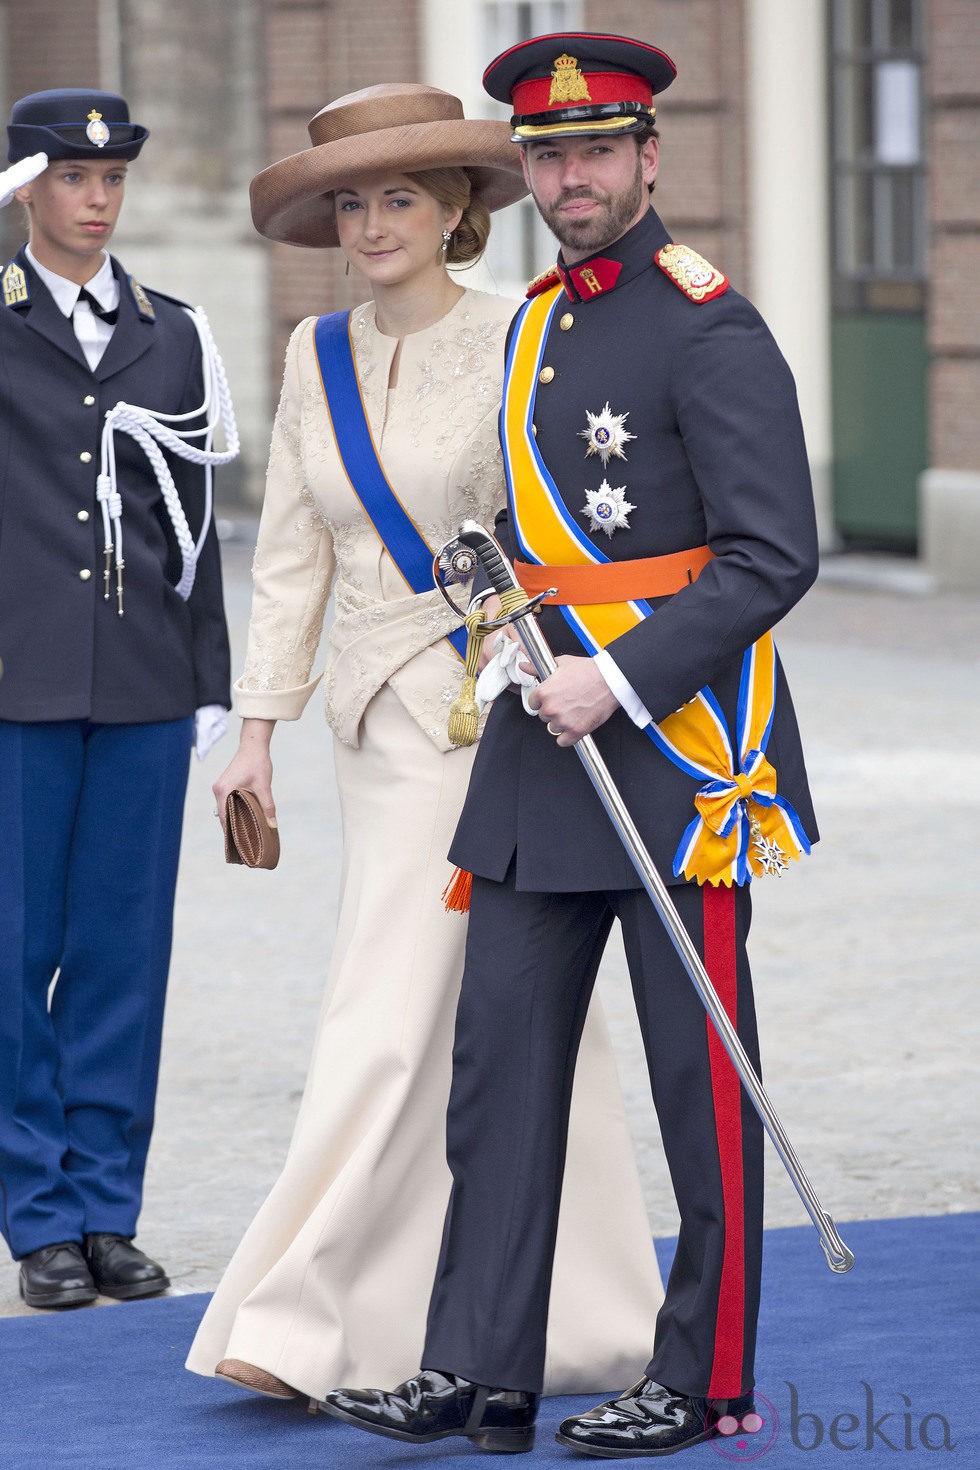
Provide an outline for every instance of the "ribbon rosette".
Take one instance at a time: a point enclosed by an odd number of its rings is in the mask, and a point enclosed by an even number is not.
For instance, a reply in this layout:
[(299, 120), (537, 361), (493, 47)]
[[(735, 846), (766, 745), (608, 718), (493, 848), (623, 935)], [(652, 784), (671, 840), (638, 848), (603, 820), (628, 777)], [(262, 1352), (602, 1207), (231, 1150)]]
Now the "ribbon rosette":
[(672, 865), (674, 873), (704, 884), (744, 884), (754, 876), (784, 871), (787, 861), (810, 851), (810, 844), (791, 805), (777, 794), (777, 773), (765, 755), (775, 703), (775, 653), (771, 636), (767, 633), (744, 653), (737, 717), (738, 770), (724, 716), (710, 690), (701, 690), (692, 702), (651, 729), (654, 740), (676, 764), (696, 778), (709, 778), (693, 798), (697, 814), (683, 834)]

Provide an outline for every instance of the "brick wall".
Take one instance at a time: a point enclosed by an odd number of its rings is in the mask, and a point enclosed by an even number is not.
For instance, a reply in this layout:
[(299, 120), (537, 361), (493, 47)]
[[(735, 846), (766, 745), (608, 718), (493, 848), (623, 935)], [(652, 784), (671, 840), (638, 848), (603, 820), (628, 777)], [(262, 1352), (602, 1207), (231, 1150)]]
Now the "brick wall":
[[(322, 106), (341, 95), (379, 82), (417, 80), (421, 71), (419, 15), (416, 0), (402, 0), (395, 6), (388, 0), (340, 0), (330, 5), (321, 0), (265, 0), (265, 57), (268, 118), (268, 163), (310, 146), (306, 123)], [(344, 276), (344, 260), (338, 250), (311, 250), (281, 245), (270, 250), (272, 329), (270, 349), (272, 381), (277, 393), (285, 344), (292, 327), (305, 316), (352, 305), (364, 298), (364, 282)]]
[(935, 468), (980, 472), (980, 258), (980, 7), (975, 0), (934, 0), (927, 8), (929, 127), (928, 145), (931, 231), (929, 343), (933, 358), (930, 374), (930, 459)]
[(743, 39), (746, 32), (744, 0), (591, 0), (586, 9), (586, 28), (637, 37), (665, 50), (678, 66), (678, 77), (658, 102), (658, 123), (663, 141), (655, 204), (672, 235), (701, 252), (727, 274), (740, 289), (748, 291), (747, 262), (745, 157), (746, 153), (745, 62)]

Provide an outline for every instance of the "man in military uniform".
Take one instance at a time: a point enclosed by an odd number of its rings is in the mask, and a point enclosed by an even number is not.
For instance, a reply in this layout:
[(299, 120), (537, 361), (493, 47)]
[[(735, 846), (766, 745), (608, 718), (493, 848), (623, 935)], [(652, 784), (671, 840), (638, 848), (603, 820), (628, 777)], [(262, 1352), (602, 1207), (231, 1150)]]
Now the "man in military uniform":
[[(562, 1424), (558, 1440), (575, 1449), (608, 1457), (665, 1454), (751, 1421), (762, 1226), (762, 1128), (658, 917), (569, 745), (591, 731), (754, 1065), (759, 1053), (746, 948), (750, 880), (806, 852), (816, 833), (795, 717), (768, 633), (815, 578), (818, 548), (808, 466), (792, 377), (757, 311), (702, 257), (672, 242), (650, 202), (659, 159), (652, 97), (670, 84), (676, 69), (663, 51), (629, 38), (575, 34), (534, 38), (497, 57), (483, 79), (491, 96), (509, 101), (533, 199), (562, 245), (556, 269), (534, 282), (511, 330), (501, 423), (511, 500), (496, 529), (528, 592), (558, 586), (540, 621), (560, 667), (529, 696), (539, 719), (502, 695), (489, 717), (451, 857), (475, 875), (448, 1123), (448, 1150), (454, 1181), (420, 1375), (392, 1392), (341, 1390), (326, 1398), (329, 1412), (372, 1431), (415, 1442), (460, 1433), (487, 1449), (529, 1450), (542, 1374), (548, 1296), (574, 1059), (590, 990), (613, 919), (621, 924), (658, 1114), (680, 1215), (680, 1235), (650, 1358), (637, 1384), (604, 1406)], [(595, 1158), (595, 1188), (603, 1187), (602, 1158)]]
[[(30, 1306), (56, 1308), (93, 1302), (98, 1292), (126, 1300), (151, 1295), (170, 1285), (163, 1269), (133, 1245), (154, 1106), (183, 806), (191, 746), (201, 754), (223, 728), (229, 703), (229, 659), (218, 551), (203, 466), (208, 460), (202, 339), (183, 304), (143, 287), (106, 253), (122, 205), (127, 169), (148, 136), (116, 94), (71, 88), (25, 96), (12, 110), (7, 191), (27, 209), (30, 241), (3, 270), (0, 312), (0, 1014), (0, 1227), (20, 1267), (20, 1292)], [(159, 474), (132, 433), (104, 433), (107, 413), (124, 400), (152, 426), (169, 415), (177, 446), (197, 435), (197, 465), (167, 451)]]

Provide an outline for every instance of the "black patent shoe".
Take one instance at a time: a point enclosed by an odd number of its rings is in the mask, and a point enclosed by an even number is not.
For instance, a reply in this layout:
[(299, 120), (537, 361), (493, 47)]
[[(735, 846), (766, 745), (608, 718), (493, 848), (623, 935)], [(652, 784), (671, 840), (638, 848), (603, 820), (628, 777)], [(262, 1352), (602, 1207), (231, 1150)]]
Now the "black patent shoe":
[(454, 1376), (425, 1369), (390, 1392), (378, 1390), (337, 1389), (328, 1393), (320, 1403), (321, 1410), (354, 1426), (385, 1437), (421, 1444), (456, 1435), (468, 1437), (477, 1448), (499, 1453), (522, 1453), (533, 1449), (538, 1395), (528, 1392), (488, 1388)]
[(93, 1233), (85, 1236), (84, 1253), (96, 1287), (100, 1294), (119, 1300), (132, 1300), (159, 1294), (171, 1285), (163, 1268), (135, 1246), (129, 1238), (120, 1235), (107, 1233)]
[(43, 1247), (20, 1259), (19, 1293), (29, 1307), (41, 1309), (59, 1309), (89, 1304), (95, 1300), (97, 1293), (93, 1279), (78, 1244), (74, 1242), (62, 1242)]
[(616, 1399), (608, 1401), (587, 1413), (563, 1421), (556, 1436), (558, 1442), (587, 1454), (602, 1457), (633, 1457), (669, 1454), (716, 1436), (718, 1421), (728, 1414), (739, 1420), (755, 1409), (752, 1393), (728, 1400), (687, 1397), (645, 1378)]

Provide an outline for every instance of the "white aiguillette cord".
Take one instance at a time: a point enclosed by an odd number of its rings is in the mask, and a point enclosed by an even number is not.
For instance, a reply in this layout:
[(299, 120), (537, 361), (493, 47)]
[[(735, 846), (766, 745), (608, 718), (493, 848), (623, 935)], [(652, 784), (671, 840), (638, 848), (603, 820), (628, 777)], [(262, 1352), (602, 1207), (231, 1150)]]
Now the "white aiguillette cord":
[[(213, 501), (212, 467), (229, 463), (238, 455), (241, 444), (224, 366), (203, 310), (185, 308), (196, 328), (200, 342), (204, 382), (204, 401), (200, 407), (184, 414), (170, 415), (121, 401), (107, 412), (102, 430), (100, 471), (96, 484), (96, 496), (101, 508), (105, 535), (103, 580), (105, 600), (110, 598), (113, 559), (116, 570), (117, 613), (123, 615), (123, 578), (122, 498), (117, 487), (115, 434), (125, 432), (139, 444), (151, 464), (172, 524), (182, 559), (182, 573), (174, 589), (185, 602), (193, 589), (198, 559), (211, 521)], [(194, 541), (163, 449), (188, 462), (205, 467), (205, 508), (199, 536)], [(212, 449), (213, 434), (220, 419), (227, 449), (219, 451)], [(205, 424), (196, 428), (179, 429), (173, 426), (205, 415)]]

